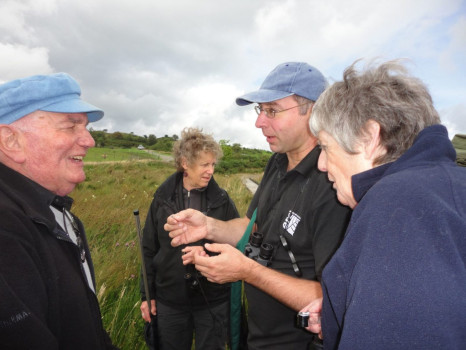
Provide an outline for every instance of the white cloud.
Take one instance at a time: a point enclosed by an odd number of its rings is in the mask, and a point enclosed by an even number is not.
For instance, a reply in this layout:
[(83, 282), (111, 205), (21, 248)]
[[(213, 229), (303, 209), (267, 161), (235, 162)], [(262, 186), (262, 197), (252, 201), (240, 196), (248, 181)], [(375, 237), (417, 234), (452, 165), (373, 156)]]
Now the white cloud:
[(466, 59), (466, 16), (460, 16), (457, 21), (452, 24), (448, 31), (450, 38), (447, 48), (441, 53), (440, 57), (440, 61), (444, 70), (454, 73), (460, 69), (461, 69), (460, 65), (464, 66)]
[(466, 49), (466, 16), (461, 16), (456, 23), (452, 26), (451, 31), (452, 39), (451, 44), (452, 42), (452, 49), (462, 50), (463, 54)]
[[(254, 128), (255, 114), (251, 108), (235, 106), (235, 98), (244, 93), (258, 88), (267, 74), (280, 62), (298, 60), (306, 61), (320, 69), (328, 78), (340, 80), (344, 69), (356, 59), (378, 56), (385, 58), (407, 57), (414, 63), (417, 75), (430, 87), (435, 102), (442, 110), (451, 108), (464, 100), (465, 87), (463, 78), (466, 74), (464, 0), (412, 0), (383, 0), (372, 2), (361, 0), (332, 0), (319, 2), (303, 0), (204, 1), (180, 0), (175, 1), (127, 0), (1, 0), (0, 5), (0, 78), (4, 80), (32, 74), (66, 71), (81, 83), (84, 98), (104, 109), (107, 115), (93, 127), (114, 131), (132, 131), (137, 134), (178, 134), (183, 127), (195, 124), (214, 134), (215, 138), (268, 149), (260, 130)], [(455, 117), (448, 112), (444, 117), (446, 122)], [(459, 130), (466, 128), (454, 120)]]
[(4, 44), (0, 43), (0, 62), (8, 62), (8, 65), (0, 64), (0, 76), (4, 83), (5, 82), (20, 77), (38, 74), (49, 74), (53, 72), (48, 63), (48, 50), (45, 48), (31, 48), (21, 45)]
[(458, 104), (444, 109), (438, 110), (441, 117), (442, 123), (447, 127), (449, 134), (450, 140), (457, 134), (466, 134), (466, 104)]
[(3, 0), (0, 3), (0, 33), (2, 33), (0, 37), (2, 41), (11, 42), (18, 40), (25, 42), (29, 41), (30, 37), (34, 35), (34, 28), (30, 26), (27, 20), (27, 15), (36, 15), (40, 16), (53, 14), (56, 9), (56, 4), (57, 0), (25, 0), (21, 1), (11, 0)]

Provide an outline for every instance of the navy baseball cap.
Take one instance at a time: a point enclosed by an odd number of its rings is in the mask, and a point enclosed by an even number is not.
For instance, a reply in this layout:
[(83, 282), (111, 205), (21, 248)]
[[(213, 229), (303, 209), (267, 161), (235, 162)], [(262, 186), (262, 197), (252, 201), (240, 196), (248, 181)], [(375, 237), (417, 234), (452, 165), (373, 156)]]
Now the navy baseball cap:
[(86, 102), (80, 98), (81, 90), (75, 79), (65, 73), (57, 73), (49, 75), (37, 75), (11, 81), (4, 84), (0, 85), (0, 124), (9, 124), (37, 110), (60, 113), (86, 113), (88, 117), (89, 122), (94, 122), (101, 119), (105, 113), (101, 109)]
[(297, 95), (315, 101), (326, 88), (328, 85), (327, 81), (320, 71), (307, 63), (299, 62), (288, 62), (279, 65), (268, 75), (259, 90), (248, 93), (236, 99), (236, 103), (240, 106), (247, 105), (253, 103), (265, 103), (275, 101), (293, 95)]

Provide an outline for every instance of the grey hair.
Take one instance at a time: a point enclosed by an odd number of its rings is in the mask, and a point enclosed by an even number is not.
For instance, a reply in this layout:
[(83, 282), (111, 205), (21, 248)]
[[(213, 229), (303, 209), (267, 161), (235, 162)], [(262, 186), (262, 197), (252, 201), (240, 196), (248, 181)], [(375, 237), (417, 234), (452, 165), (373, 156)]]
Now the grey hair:
[(430, 125), (440, 124), (440, 118), (433, 105), (432, 99), (426, 86), (418, 79), (408, 75), (406, 68), (397, 60), (387, 62), (375, 67), (369, 64), (363, 72), (357, 73), (355, 66), (359, 59), (344, 71), (343, 81), (335, 83), (322, 94), (315, 104), (310, 121), (311, 132), (316, 135), (323, 130), (333, 137), (338, 144), (348, 153), (355, 154), (358, 143), (362, 141), (367, 134), (366, 129), (367, 122), (371, 120), (376, 121), (380, 126), (380, 145), (385, 148), (387, 153), (374, 160), (374, 165), (379, 165), (398, 159), (413, 143), (419, 132)]
[(310, 100), (310, 99), (297, 95), (292, 95), (293, 97), (300, 107), (298, 108), (300, 116), (301, 115), (305, 115), (308, 111), (310, 107), (314, 104), (314, 101)]
[(220, 146), (211, 135), (202, 133), (202, 129), (192, 128), (184, 128), (181, 133), (181, 139), (175, 142), (173, 148), (173, 153), (175, 165), (178, 171), (183, 171), (182, 161), (184, 157), (191, 166), (198, 158), (201, 152), (203, 151), (212, 153), (218, 161), (223, 155), (222, 150)]

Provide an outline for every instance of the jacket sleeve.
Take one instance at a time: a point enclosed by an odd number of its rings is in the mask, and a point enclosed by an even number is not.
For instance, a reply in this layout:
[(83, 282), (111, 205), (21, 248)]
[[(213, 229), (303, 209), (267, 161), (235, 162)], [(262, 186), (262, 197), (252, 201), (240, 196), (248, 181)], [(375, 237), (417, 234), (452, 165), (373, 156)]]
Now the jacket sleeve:
[[(142, 246), (145, 268), (146, 268), (148, 287), (151, 299), (155, 299), (155, 281), (156, 277), (152, 262), (154, 257), (158, 251), (160, 247), (157, 234), (157, 211), (159, 207), (155, 198), (154, 198), (149, 209), (146, 219), (143, 231)], [(143, 301), (146, 300), (144, 285), (144, 280), (142, 276), (142, 272), (141, 270), (140, 288), (141, 296)]]

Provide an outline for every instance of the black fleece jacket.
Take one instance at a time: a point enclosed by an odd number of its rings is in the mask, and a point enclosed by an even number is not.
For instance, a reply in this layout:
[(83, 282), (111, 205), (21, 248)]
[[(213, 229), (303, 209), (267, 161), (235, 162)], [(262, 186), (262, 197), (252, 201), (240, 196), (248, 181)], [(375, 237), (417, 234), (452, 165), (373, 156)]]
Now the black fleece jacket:
[[(71, 241), (57, 223), (49, 206), (54, 200), (61, 199), (31, 180), (0, 163), (0, 349), (33, 349), (37, 350), (66, 349), (114, 349), (107, 334), (103, 328), (98, 302), (95, 294), (89, 287), (83, 271), (78, 248)], [(94, 271), (82, 223), (75, 217), (83, 239), (89, 266), (94, 281)]]

